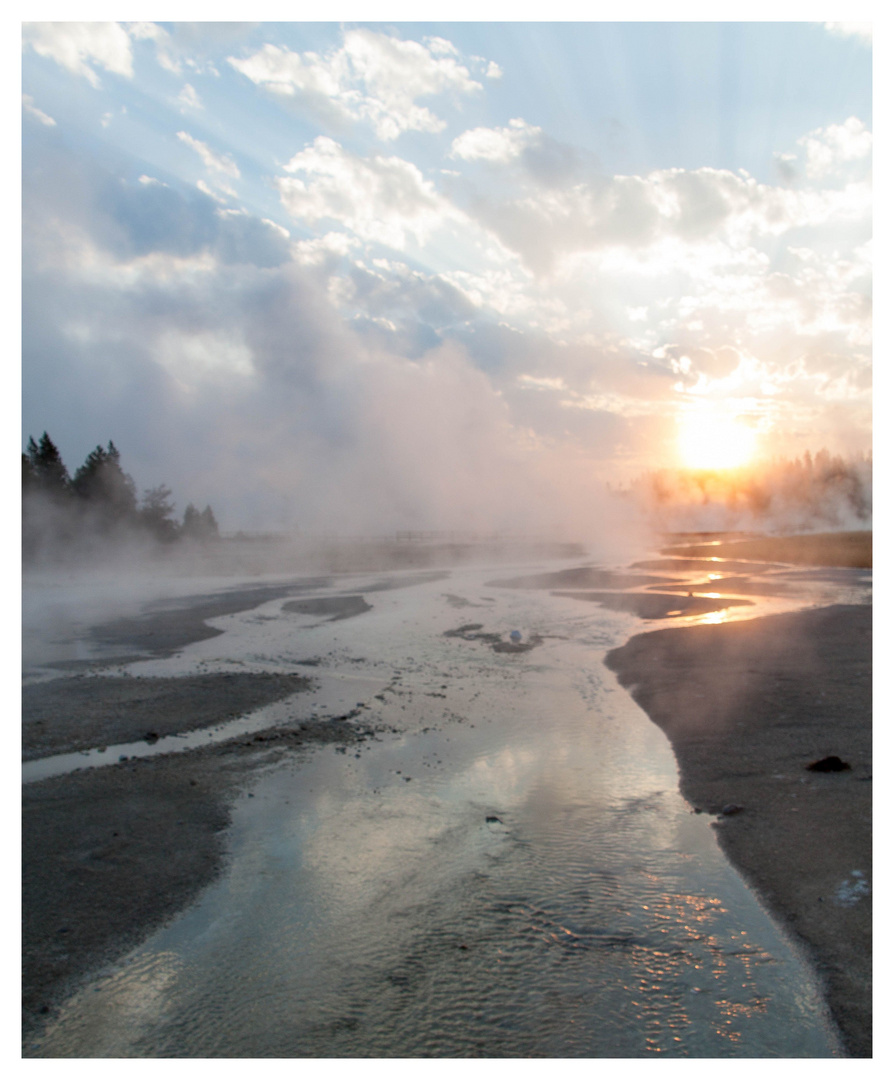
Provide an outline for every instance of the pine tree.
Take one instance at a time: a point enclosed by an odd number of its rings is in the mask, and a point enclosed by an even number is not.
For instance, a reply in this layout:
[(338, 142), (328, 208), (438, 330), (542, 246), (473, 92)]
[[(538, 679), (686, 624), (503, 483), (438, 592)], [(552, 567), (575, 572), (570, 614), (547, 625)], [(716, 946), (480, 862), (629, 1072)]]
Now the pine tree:
[(183, 523), (181, 529), (182, 536), (202, 541), (218, 538), (219, 534), (218, 525), (210, 506), (206, 506), (202, 512), (198, 511), (191, 502), (185, 509)]
[(205, 509), (202, 512), (201, 516), (204, 534), (208, 538), (217, 538), (219, 535), (219, 527), (210, 505), (206, 505)]
[(136, 503), (135, 486), (132, 478), (121, 469), (119, 452), (111, 440), (106, 450), (98, 445), (88, 456), (84, 463), (76, 472), (72, 484), (76, 494), (110, 523), (124, 523), (135, 520), (136, 514)]
[(64, 497), (70, 493), (71, 481), (58, 449), (45, 430), (38, 445), (32, 437), (29, 438), (26, 457), (30, 466), (29, 483), (33, 482), (33, 489), (54, 497)]
[(173, 492), (164, 484), (145, 490), (139, 512), (139, 518), (142, 524), (160, 541), (166, 543), (176, 539), (178, 532), (178, 527), (172, 516), (174, 509), (174, 503), (169, 500)]
[(24, 495), (34, 491), (37, 484), (37, 474), (32, 464), (28, 454), (24, 453), (21, 455), (22, 463), (22, 490)]

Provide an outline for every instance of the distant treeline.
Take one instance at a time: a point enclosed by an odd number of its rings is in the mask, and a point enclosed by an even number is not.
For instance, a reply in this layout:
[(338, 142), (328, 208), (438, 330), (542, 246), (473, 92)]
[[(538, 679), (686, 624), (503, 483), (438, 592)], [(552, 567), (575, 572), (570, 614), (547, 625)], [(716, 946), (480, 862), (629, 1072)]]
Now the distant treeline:
[(186, 508), (181, 521), (175, 520), (171, 489), (164, 485), (145, 490), (138, 501), (134, 481), (121, 467), (119, 452), (111, 440), (105, 448), (98, 445), (71, 477), (52, 438), (45, 431), (38, 443), (31, 437), (22, 459), (23, 556), (26, 562), (88, 555), (92, 551), (126, 543), (166, 545), (185, 540), (207, 542), (218, 538), (218, 525), (210, 505), (200, 511), (190, 503)]
[(661, 528), (676, 529), (730, 529), (751, 525), (799, 531), (833, 528), (857, 528), (872, 525), (872, 455), (845, 457), (823, 450), (792, 459), (777, 459), (737, 469), (719, 470), (663, 470), (646, 473), (631, 485), (630, 493)]

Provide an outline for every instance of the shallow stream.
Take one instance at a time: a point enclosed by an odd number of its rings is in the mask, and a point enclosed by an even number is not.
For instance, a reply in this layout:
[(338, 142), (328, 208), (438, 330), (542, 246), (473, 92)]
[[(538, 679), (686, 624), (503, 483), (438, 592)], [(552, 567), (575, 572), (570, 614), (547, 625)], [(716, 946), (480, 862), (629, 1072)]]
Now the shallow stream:
[[(196, 904), (69, 1000), (30, 1054), (41, 1056), (353, 1057), (479, 1056), (490, 1057), (821, 1057), (840, 1053), (810, 971), (719, 851), (709, 818), (694, 813), (678, 794), (676, 762), (667, 741), (601, 663), (605, 653), (645, 626), (633, 616), (541, 591), (492, 588), (493, 570), (462, 569), (448, 578), (367, 594), (372, 610), (334, 622), (285, 611), (281, 600), (211, 621), (224, 635), (190, 646), (171, 658), (133, 663), (133, 673), (165, 675), (243, 668), (294, 670), (295, 659), (315, 654), (327, 679), (356, 679), (363, 720), (397, 729), (358, 749), (316, 748), (261, 772), (234, 805), (227, 870)], [(495, 652), (488, 641), (444, 632), (472, 622), (508, 641), (512, 629), (537, 646), (517, 654)], [(337, 580), (319, 596), (363, 589), (355, 578)]]

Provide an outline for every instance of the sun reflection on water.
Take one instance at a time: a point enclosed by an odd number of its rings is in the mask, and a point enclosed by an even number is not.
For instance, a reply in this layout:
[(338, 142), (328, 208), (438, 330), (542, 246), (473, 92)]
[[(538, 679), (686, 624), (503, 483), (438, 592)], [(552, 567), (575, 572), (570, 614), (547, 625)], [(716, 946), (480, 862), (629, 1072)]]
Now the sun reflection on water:
[(701, 625), (719, 625), (728, 621), (730, 613), (729, 609), (722, 609), (707, 614), (696, 622)]

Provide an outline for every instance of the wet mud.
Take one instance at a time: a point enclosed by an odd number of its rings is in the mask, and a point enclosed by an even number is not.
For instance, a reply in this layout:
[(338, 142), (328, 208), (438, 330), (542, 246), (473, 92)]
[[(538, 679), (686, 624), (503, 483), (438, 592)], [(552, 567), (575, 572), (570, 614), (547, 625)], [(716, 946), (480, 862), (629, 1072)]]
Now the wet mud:
[(796, 564), (831, 567), (872, 568), (872, 531), (866, 530), (849, 532), (820, 533), (795, 536), (750, 538), (717, 543), (684, 545), (662, 550), (663, 555), (675, 554), (692, 557), (712, 557), (755, 560), (775, 560)]
[(367, 603), (362, 595), (345, 595), (285, 602), (281, 610), (291, 613), (314, 616), (328, 616), (330, 621), (337, 621), (357, 616), (373, 609), (371, 605)]
[(276, 673), (235, 673), (223, 672), (168, 678), (94, 676), (60, 678), (23, 687), (23, 761), (145, 739), (151, 743), (161, 737), (211, 727), (309, 688), (310, 682), (305, 676)]
[(650, 584), (669, 584), (679, 579), (638, 574), (623, 573), (591, 567), (580, 567), (501, 580), (496, 580), (486, 583), (486, 587), (517, 589), (594, 589), (610, 587), (616, 589), (638, 588)]
[(140, 614), (106, 621), (89, 629), (88, 636), (95, 655), (89, 659), (55, 662), (52, 667), (62, 670), (85, 670), (103, 662), (109, 663), (129, 661), (145, 656), (169, 656), (191, 643), (218, 637), (224, 632), (209, 625), (207, 620), (250, 610), (270, 600), (325, 587), (330, 578), (318, 577), (295, 582), (238, 588), (204, 596), (190, 596), (176, 600), (162, 600), (148, 603)]
[(649, 620), (702, 615), (737, 606), (750, 606), (750, 601), (728, 597), (715, 599), (699, 596), (672, 594), (557, 591), (554, 595), (595, 603), (612, 610), (630, 613)]

